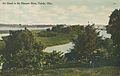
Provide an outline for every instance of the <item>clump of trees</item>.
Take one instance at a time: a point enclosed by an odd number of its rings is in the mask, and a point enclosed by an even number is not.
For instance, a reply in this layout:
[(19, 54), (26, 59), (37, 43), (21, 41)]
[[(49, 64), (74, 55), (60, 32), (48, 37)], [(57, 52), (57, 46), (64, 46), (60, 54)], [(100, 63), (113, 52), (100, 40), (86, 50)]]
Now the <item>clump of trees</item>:
[(10, 35), (6, 37), (3, 38), (4, 41), (6, 45), (4, 49), (1, 52), (2, 57), (3, 55), (4, 60), (5, 64), (4, 62), (5, 67), (9, 67), (9, 68), (13, 67), (17, 67), (21, 68), (26, 67), (31, 67), (35, 65), (37, 68), (39, 65), (40, 60), (41, 62), (41, 54), (43, 47), (42, 43), (41, 45), (36, 42), (33, 35), (32, 34), (28, 29), (24, 29), (26, 30), (11, 31), (10, 30)]
[(47, 32), (55, 32), (59, 33), (72, 34), (76, 34), (80, 33), (84, 30), (84, 26), (76, 25), (72, 26), (60, 25), (55, 25), (57, 26), (53, 26), (52, 29), (47, 29)]
[(87, 27), (86, 25), (84, 32), (80, 33), (77, 38), (73, 40), (74, 45), (75, 43), (74, 50), (73, 48), (69, 54), (71, 54), (70, 58), (72, 58), (73, 60), (82, 61), (86, 61), (84, 62), (91, 60), (92, 60), (92, 59), (94, 52), (95, 50), (96, 52), (96, 45), (97, 37), (97, 33), (95, 29), (95, 27), (94, 29), (92, 24), (92, 26), (88, 25)]

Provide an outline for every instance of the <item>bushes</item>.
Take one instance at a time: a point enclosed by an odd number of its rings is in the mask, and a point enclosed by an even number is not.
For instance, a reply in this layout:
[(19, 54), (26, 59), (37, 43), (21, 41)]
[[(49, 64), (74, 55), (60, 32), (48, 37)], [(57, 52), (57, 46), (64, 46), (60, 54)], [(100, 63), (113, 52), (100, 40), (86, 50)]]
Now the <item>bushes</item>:
[(5, 42), (1, 40), (0, 41), (0, 49), (3, 49), (5, 46)]
[[(42, 44), (38, 44), (34, 38), (33, 34), (27, 29), (23, 30), (13, 31), (10, 31), (10, 35), (8, 36), (3, 38), (3, 42), (4, 40), (6, 45), (5, 48), (5, 49), (1, 51), (1, 54), (5, 60), (4, 67), (8, 67), (5, 69), (9, 68), (10, 69), (14, 67), (19, 68), (26, 68), (33, 69), (33, 68), (35, 69), (36, 67), (40, 67), (39, 64), (40, 66), (40, 62), (42, 62), (42, 57), (41, 53), (43, 49), (43, 45)], [(35, 65), (37, 66), (34, 66)]]

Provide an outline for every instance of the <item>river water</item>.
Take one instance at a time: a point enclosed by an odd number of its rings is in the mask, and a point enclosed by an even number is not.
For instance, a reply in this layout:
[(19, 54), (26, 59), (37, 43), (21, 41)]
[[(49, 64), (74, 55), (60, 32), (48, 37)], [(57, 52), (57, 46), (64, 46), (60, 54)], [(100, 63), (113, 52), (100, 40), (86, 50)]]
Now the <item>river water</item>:
[[(0, 31), (4, 31), (15, 30), (23, 30), (25, 28), (23, 27), (0, 27)], [(29, 27), (26, 29), (33, 30), (44, 30), (52, 27)], [(0, 39), (1, 41), (3, 36), (8, 36), (9, 34), (10, 33), (5, 33), (1, 34), (0, 32)]]
[(59, 45), (48, 47), (42, 51), (46, 52), (59, 51), (63, 52), (63, 54), (70, 52), (70, 48), (71, 50), (74, 46), (75, 45), (71, 42), (69, 42), (69, 43), (61, 45)]
[[(71, 42), (66, 44), (60, 45), (58, 45), (45, 48), (43, 51), (48, 52), (52, 52), (53, 50), (58, 51), (60, 51), (64, 53), (70, 52), (68, 51), (74, 47), (74, 44)], [(101, 28), (97, 30), (97, 32), (100, 31), (100, 36), (103, 36), (103, 38), (110, 38), (111, 36), (112, 35), (108, 34), (107, 33), (104, 26), (100, 26), (99, 28)], [(4, 30), (8, 31), (9, 30), (20, 30), (25, 28), (13, 27), (0, 27), (0, 30), (4, 31)], [(40, 28), (36, 27), (34, 28), (32, 27), (27, 28), (30, 30), (44, 30), (52, 27), (41, 27), (43, 28), (39, 27)], [(0, 34), (0, 39), (3, 39), (1, 37), (10, 35), (7, 33), (5, 34)], [(100, 29), (105, 29), (103, 30)]]
[[(3, 31), (16, 30), (21, 30), (25, 28), (23, 27), (0, 27), (1, 32), (3, 29)], [(52, 27), (50, 27), (27, 27), (27, 29), (32, 30), (44, 30), (50, 28)]]

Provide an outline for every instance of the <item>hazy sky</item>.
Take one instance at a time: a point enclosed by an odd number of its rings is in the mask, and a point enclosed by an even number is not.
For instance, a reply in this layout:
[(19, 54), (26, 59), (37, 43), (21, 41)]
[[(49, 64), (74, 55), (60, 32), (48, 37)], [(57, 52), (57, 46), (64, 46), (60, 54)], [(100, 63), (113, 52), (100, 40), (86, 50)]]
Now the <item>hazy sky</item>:
[[(115, 8), (119, 8), (120, 6), (120, 0), (43, 0), (45, 1), (41, 0), (0, 0), (0, 23), (6, 23), (6, 24), (10, 23), (27, 24), (87, 24), (88, 22), (98, 24), (107, 24), (109, 19), (109, 17), (108, 17)], [(29, 5), (31, 4), (25, 5), (10, 5), (2, 4), (4, 1), (4, 3), (7, 2), (29, 2), (42, 2), (47, 3), (45, 2), (50, 2), (53, 4), (51, 5)]]

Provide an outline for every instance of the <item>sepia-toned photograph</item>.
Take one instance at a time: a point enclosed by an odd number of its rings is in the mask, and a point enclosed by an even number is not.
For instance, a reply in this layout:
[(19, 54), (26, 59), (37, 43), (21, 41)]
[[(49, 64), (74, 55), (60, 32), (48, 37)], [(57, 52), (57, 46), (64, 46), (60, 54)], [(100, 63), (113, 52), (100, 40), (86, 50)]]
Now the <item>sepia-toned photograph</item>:
[(120, 0), (0, 0), (0, 76), (120, 76)]

